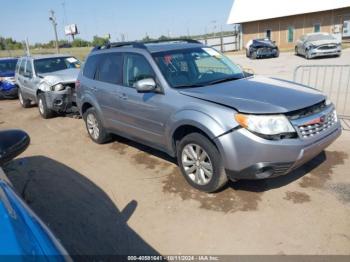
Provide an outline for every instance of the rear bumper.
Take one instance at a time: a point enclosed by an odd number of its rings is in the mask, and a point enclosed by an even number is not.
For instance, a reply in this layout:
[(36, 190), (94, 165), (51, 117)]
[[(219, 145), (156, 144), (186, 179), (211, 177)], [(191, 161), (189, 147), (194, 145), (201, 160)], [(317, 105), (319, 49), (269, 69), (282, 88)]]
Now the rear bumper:
[(216, 141), (224, 161), (226, 172), (230, 179), (234, 180), (245, 179), (261, 179), (274, 177), (286, 174), (307, 162), (318, 155), (328, 146), (341, 135), (341, 127), (339, 122), (317, 138), (309, 139), (287, 139), (276, 141), (266, 140), (255, 135), (243, 128), (219, 138)]

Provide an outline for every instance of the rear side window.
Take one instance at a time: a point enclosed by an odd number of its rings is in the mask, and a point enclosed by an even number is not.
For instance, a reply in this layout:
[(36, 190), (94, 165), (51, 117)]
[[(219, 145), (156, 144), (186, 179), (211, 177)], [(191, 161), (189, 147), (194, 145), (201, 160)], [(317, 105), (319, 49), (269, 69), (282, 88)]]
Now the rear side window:
[(33, 72), (32, 65), (30, 60), (27, 60), (26, 65), (26, 72), (27, 72), (29, 77), (32, 78), (33, 76)]
[(83, 75), (86, 77), (90, 79), (94, 79), (95, 77), (96, 70), (97, 66), (98, 58), (100, 56), (96, 55), (93, 55), (88, 58), (84, 66)]
[(122, 55), (118, 53), (108, 53), (104, 54), (98, 55), (98, 65), (96, 74), (95, 78), (96, 80), (108, 83), (115, 84), (121, 84), (122, 82)]

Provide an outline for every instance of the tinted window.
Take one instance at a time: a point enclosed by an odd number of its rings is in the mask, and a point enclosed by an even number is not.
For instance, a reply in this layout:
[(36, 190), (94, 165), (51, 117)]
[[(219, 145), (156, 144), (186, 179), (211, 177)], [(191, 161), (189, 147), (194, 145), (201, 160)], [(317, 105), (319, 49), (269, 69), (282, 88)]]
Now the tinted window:
[(25, 69), (26, 59), (22, 59), (21, 62), (20, 69), (19, 67), (19, 72), (22, 76), (24, 73)]
[(98, 58), (98, 55), (93, 55), (88, 58), (84, 66), (84, 68), (83, 75), (88, 78), (93, 79), (94, 79), (96, 71)]
[(34, 61), (34, 63), (35, 71), (39, 74), (49, 73), (62, 70), (73, 68), (80, 68), (80, 63), (76, 58), (72, 57), (51, 57), (53, 58), (38, 59)]
[(294, 40), (294, 27), (290, 27), (292, 26), (288, 27), (288, 38), (287, 36), (288, 43), (292, 43)]
[(121, 84), (122, 82), (122, 55), (118, 53), (108, 53), (106, 54), (98, 55), (98, 60), (99, 60), (98, 64), (97, 73), (95, 78), (100, 81), (115, 84)]
[(133, 87), (136, 82), (143, 79), (150, 78), (155, 78), (155, 76), (154, 72), (152, 68), (144, 56), (136, 54), (129, 54), (125, 56), (124, 71), (124, 86)]
[(18, 60), (3, 60), (1, 61), (0, 62), (0, 73), (7, 73), (14, 72), (15, 70), (16, 65), (17, 61)]
[(32, 77), (33, 76), (33, 72), (31, 62), (30, 60), (27, 60), (26, 65), (26, 72), (28, 73), (29, 77)]

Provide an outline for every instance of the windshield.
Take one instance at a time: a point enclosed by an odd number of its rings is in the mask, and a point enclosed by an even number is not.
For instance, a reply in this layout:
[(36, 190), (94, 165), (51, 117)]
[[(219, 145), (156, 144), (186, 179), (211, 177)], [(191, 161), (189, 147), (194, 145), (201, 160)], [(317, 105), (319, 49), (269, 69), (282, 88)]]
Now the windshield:
[(73, 68), (80, 68), (80, 61), (73, 57), (55, 57), (53, 58), (49, 58), (34, 60), (34, 64), (35, 70), (37, 74), (43, 74)]
[(0, 73), (6, 73), (13, 72), (15, 71), (16, 63), (17, 65), (17, 60), (2, 60), (4, 61), (0, 61)]
[(335, 40), (335, 38), (333, 36), (325, 34), (319, 34), (315, 35), (311, 35), (307, 37), (307, 40), (310, 41), (328, 40)]
[(239, 79), (244, 77), (242, 70), (229, 59), (214, 49), (210, 48), (196, 48), (194, 49), (179, 50), (173, 51), (156, 53), (152, 55), (169, 84), (169, 85), (175, 88), (203, 86), (221, 82)]

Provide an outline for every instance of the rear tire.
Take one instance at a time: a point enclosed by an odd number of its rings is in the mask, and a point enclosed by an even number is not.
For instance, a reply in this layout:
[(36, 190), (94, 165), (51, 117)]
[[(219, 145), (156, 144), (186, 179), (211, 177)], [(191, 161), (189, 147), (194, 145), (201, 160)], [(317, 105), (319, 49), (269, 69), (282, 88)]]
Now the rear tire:
[(110, 140), (110, 136), (105, 129), (102, 124), (98, 117), (96, 110), (94, 108), (90, 108), (83, 114), (83, 118), (85, 122), (88, 133), (90, 137), (95, 143), (99, 144), (103, 144), (109, 141)]
[(188, 183), (193, 187), (201, 191), (211, 193), (219, 190), (227, 184), (228, 180), (220, 153), (214, 144), (205, 136), (199, 133), (192, 133), (182, 138), (177, 147), (177, 160), (182, 173)]
[(23, 108), (29, 108), (31, 105), (31, 101), (28, 99), (26, 99), (24, 98), (22, 93), (20, 89), (18, 89), (18, 96), (20, 104)]
[(254, 60), (257, 59), (257, 51), (253, 51), (250, 56), (250, 58)]
[(38, 96), (38, 104), (39, 114), (43, 117), (41, 118), (47, 119), (52, 118), (54, 115), (54, 111), (53, 111), (49, 108), (48, 108), (46, 100), (44, 93), (39, 93)]
[(298, 48), (299, 47), (295, 46), (295, 55), (298, 56), (299, 56)]

